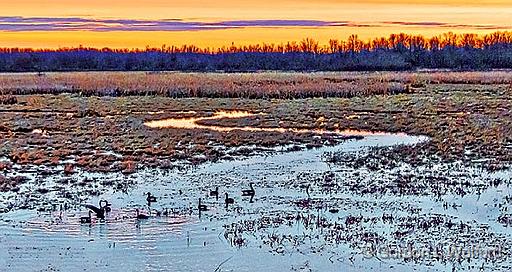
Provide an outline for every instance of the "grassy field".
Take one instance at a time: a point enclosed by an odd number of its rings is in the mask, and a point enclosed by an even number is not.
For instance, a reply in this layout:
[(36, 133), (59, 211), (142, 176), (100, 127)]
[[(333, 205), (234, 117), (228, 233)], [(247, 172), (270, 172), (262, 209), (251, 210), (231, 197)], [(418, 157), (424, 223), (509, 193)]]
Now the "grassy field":
[[(400, 147), (373, 153), (382, 158), (422, 163), (440, 160), (449, 161), (460, 160), (467, 163), (482, 161), (484, 166), (493, 169), (505, 167), (512, 161), (512, 90), (511, 86), (512, 72), (471, 72), (395, 73), (384, 73), (246, 74), (172, 74), (118, 73), (75, 73), (38, 75), (26, 74), (0, 74), (0, 85), (6, 102), (0, 106), (0, 151), (7, 159), (0, 167), (7, 172), (13, 164), (30, 165), (64, 165), (71, 157), (77, 162), (67, 166), (67, 171), (79, 168), (95, 171), (124, 171), (128, 173), (140, 167), (168, 167), (172, 161), (188, 160), (194, 163), (228, 158), (233, 155), (246, 155), (254, 151), (239, 149), (236, 154), (217, 148), (254, 145), (265, 147), (292, 144), (313, 147), (337, 142), (330, 136), (313, 137), (314, 133), (299, 134), (293, 133), (234, 131), (227, 133), (208, 130), (153, 129), (142, 125), (146, 121), (182, 116), (182, 112), (195, 111), (185, 116), (204, 116), (220, 110), (241, 110), (265, 114), (239, 119), (225, 119), (214, 121), (217, 126), (249, 126), (265, 128), (347, 129), (396, 132), (429, 136), (432, 140), (413, 148)], [(396, 86), (403, 86), (404, 92), (389, 91)], [(294, 98), (290, 99), (262, 99), (271, 97)], [(189, 88), (178, 96), (179, 88)], [(15, 188), (15, 183), (3, 189)], [(114, 97), (110, 90), (117, 90)]]
[(428, 84), (471, 84), (486, 85), (503, 84), (508, 85), (512, 84), (512, 73), (505, 71), (477, 72), (458, 72), (427, 71), (423, 72), (347, 72), (291, 73), (273, 73), (269, 72), (259, 73), (231, 74), (209, 73), (179, 73), (167, 72), (155, 73), (133, 72), (92, 72), (31, 74), (27, 73), (17, 74), (0, 74), (0, 103), (6, 104), (13, 103), (12, 95), (73, 93), (89, 96), (139, 96), (154, 95), (178, 98), (185, 97), (234, 98), (273, 98), (280, 99), (326, 97), (337, 97), (348, 98), (356, 96), (385, 95), (414, 92), (418, 88), (423, 88)]
[(83, 95), (110, 96), (139, 96), (154, 95), (178, 98), (186, 97), (235, 98), (277, 98), (281, 99), (319, 97), (347, 97), (371, 95), (403, 93), (407, 91), (405, 84), (383, 80), (378, 77), (373, 78), (362, 76), (362, 74), (337, 74), (323, 73), (311, 74), (289, 73), (257, 73), (235, 74), (199, 73), (155, 73), (133, 72), (88, 72), (84, 73), (52, 73), (40, 75), (34, 74), (0, 74), (0, 93), (7, 94), (40, 94), (79, 93)]

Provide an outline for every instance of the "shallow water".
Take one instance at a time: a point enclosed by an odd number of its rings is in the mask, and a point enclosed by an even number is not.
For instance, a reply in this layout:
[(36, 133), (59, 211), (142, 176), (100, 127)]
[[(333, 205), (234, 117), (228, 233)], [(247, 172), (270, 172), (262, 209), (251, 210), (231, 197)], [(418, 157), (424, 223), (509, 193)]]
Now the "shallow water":
[[(334, 134), (349, 136), (359, 136), (392, 135), (391, 133), (381, 132), (373, 132), (361, 130), (354, 130), (350, 129), (342, 130), (307, 129), (293, 128), (270, 128), (252, 127), (248, 126), (242, 127), (202, 125), (198, 123), (199, 121), (212, 120), (217, 120), (225, 118), (243, 118), (263, 115), (259, 113), (253, 113), (245, 111), (217, 111), (210, 117), (173, 118), (145, 122), (145, 126), (152, 128), (164, 128), (187, 129), (207, 129), (222, 132), (228, 132), (237, 130), (255, 132), (276, 132), (280, 133), (289, 132), (297, 133)], [(405, 134), (393, 134), (396, 135), (400, 135), (405, 136)]]
[[(509, 270), (511, 262), (505, 251), (500, 258), (485, 260), (478, 258), (467, 260), (435, 260), (430, 256), (411, 260), (368, 253), (369, 237), (375, 235), (385, 245), (407, 243), (420, 250), (432, 241), (443, 245), (482, 245), (483, 251), (494, 249), (493, 243), (499, 242), (504, 252), (512, 243), (509, 228), (496, 220), (508, 205), (504, 199), (512, 193), (507, 182), (494, 186), (483, 186), (496, 177), (510, 180), (511, 172), (489, 173), (455, 163), (432, 169), (414, 169), (405, 164), (398, 169), (373, 171), (326, 163), (323, 158), (325, 152), (365, 152), (369, 147), (419, 143), (427, 138), (401, 135), (367, 135), (361, 140), (351, 140), (335, 146), (292, 152), (265, 154), (241, 160), (208, 163), (197, 167), (165, 171), (155, 170), (142, 171), (128, 177), (115, 173), (77, 173), (70, 179), (97, 178), (88, 188), (99, 195), (82, 194), (76, 185), (59, 183), (60, 177), (36, 178), (21, 187), (20, 194), (0, 193), (0, 206), (8, 206), (14, 203), (35, 203), (32, 209), (16, 209), (0, 215), (0, 242), (5, 250), (0, 251), (0, 267), (10, 271), (51, 270), (81, 271), (85, 270), (170, 271), (357, 271), (365, 270), (386, 271), (451, 271), (453, 266), (458, 270)], [(443, 174), (458, 182), (467, 182), (468, 193), (462, 196), (458, 193), (456, 184), (447, 188), (444, 194), (434, 197), (430, 187), (420, 188), (416, 194), (366, 194), (353, 185), (385, 186), (397, 176), (413, 173), (421, 176)], [(104, 223), (94, 220), (92, 224), (79, 224), (79, 218), (86, 215), (86, 210), (74, 204), (78, 202), (96, 204), (101, 199), (108, 199), (114, 207)], [(443, 222), (425, 229), (416, 226), (401, 239), (396, 233), (410, 229), (405, 222), (428, 222), (433, 218)], [(37, 207), (49, 203), (68, 203), (71, 208), (61, 212), (58, 204), (55, 210), (36, 212)], [(241, 190), (248, 188), (251, 181), (257, 190), (253, 201), (241, 195)], [(106, 181), (129, 184), (126, 190), (113, 190), (112, 186), (102, 185)], [(154, 216), (147, 220), (135, 220), (136, 208)], [(149, 190), (159, 200), (149, 208), (144, 201)], [(196, 206), (200, 197), (210, 209), (199, 216)], [(235, 199), (235, 204), (225, 208), (223, 199), (225, 191)], [(41, 186), (51, 191), (42, 195), (28, 193)], [(221, 194), (218, 200), (208, 195), (217, 185)], [(445, 227), (452, 222), (471, 226), (466, 228)], [(155, 212), (167, 210), (171, 215), (158, 217)], [(394, 218), (393, 222), (383, 218), (391, 214)], [(304, 187), (310, 183), (309, 198)], [(349, 223), (359, 217), (364, 219), (358, 223)], [(330, 213), (329, 209), (338, 209), (338, 213)], [(472, 190), (481, 185), (483, 190)]]

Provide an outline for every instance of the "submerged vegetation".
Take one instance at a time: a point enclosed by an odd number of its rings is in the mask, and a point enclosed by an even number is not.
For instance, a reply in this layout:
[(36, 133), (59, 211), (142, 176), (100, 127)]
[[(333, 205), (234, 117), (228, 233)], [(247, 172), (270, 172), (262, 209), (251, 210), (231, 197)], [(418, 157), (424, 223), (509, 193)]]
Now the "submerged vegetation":
[(0, 48), (0, 72), (83, 71), (99, 70), (104, 71), (163, 71), (167, 70), (186, 71), (254, 71), (261, 70), (300, 71), (343, 71), (384, 70), (409, 70), (421, 68), (476, 69), (512, 68), (512, 32), (497, 32), (481, 36), (474, 34), (455, 34), (450, 32), (429, 38), (418, 35), (410, 35), (402, 33), (363, 41), (353, 34), (345, 41), (331, 39), (327, 45), (321, 45), (313, 39), (307, 38), (299, 42), (289, 42), (285, 44), (262, 44), (216, 48), (199, 48), (193, 45), (186, 45), (179, 47), (164, 45), (160, 48), (132, 49), (65, 48), (54, 50), (46, 49)]

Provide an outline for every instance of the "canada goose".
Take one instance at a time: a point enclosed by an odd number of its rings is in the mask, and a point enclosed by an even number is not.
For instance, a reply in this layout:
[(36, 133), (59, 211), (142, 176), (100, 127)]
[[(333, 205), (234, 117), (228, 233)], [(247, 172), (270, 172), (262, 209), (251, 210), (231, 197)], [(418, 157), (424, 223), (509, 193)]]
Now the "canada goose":
[(140, 209), (136, 209), (136, 218), (140, 220), (149, 219), (149, 216), (144, 214), (141, 214), (139, 210)]
[(210, 191), (210, 195), (209, 193), (210, 196), (215, 196), (216, 198), (216, 200), (218, 200), (219, 194), (219, 189), (217, 186), (216, 189), (214, 191)]
[(336, 208), (333, 208), (329, 209), (329, 212), (332, 213), (338, 213), (339, 211), (340, 210)]
[(206, 211), (208, 210), (207, 206), (201, 203), (201, 198), (199, 198), (198, 209), (201, 213), (201, 211)]
[(250, 189), (246, 190), (242, 190), (242, 196), (253, 196), (255, 195), (255, 191), (253, 187), (253, 183), (250, 183)]
[(89, 210), (88, 215), (89, 216), (82, 217), (80, 218), (80, 222), (83, 224), (87, 223), (91, 223), (92, 221), (92, 211)]
[(105, 212), (106, 213), (111, 212), (111, 204), (106, 200), (103, 199), (99, 201), (99, 206), (101, 210), (102, 208)]
[(234, 199), (229, 197), (228, 198), (228, 193), (225, 193), (225, 204), (226, 208), (227, 208), (229, 204), (234, 204)]
[(105, 219), (105, 207), (99, 208), (95, 206), (90, 204), (86, 204), (85, 207), (89, 209), (95, 213), (97, 218), (101, 219)]
[(157, 200), (155, 196), (154, 196), (149, 192), (147, 192), (147, 197), (146, 199), (148, 203), (148, 205), (151, 205), (152, 202), (157, 202)]

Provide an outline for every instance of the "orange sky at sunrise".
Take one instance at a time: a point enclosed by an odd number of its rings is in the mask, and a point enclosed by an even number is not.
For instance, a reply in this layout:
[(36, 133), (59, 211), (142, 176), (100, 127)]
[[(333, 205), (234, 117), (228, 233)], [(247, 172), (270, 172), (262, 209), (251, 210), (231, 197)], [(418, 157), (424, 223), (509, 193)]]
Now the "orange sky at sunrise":
[(193, 44), (203, 47), (218, 47), (224, 45), (258, 43), (278, 43), (312, 37), (324, 43), (332, 38), (345, 39), (351, 34), (357, 34), (363, 39), (403, 32), (429, 36), (450, 31), (458, 33), (487, 33), (499, 30), (512, 30), (512, 0), (488, 0), (468, 2), (460, 0), (427, 0), (419, 1), (393, 0), (389, 1), (377, 0), (347, 1), (323, 0), (312, 1), (300, 0), (275, 0), (245, 1), (223, 0), (212, 1), (184, 0), (171, 1), (157, 0), (141, 1), (97, 0), (81, 1), (59, 0), (24, 0), (12, 1), (0, 0), (2, 11), (0, 15), (0, 47), (22, 47), (51, 48), (82, 45), (96, 47), (129, 48), (151, 46)]

